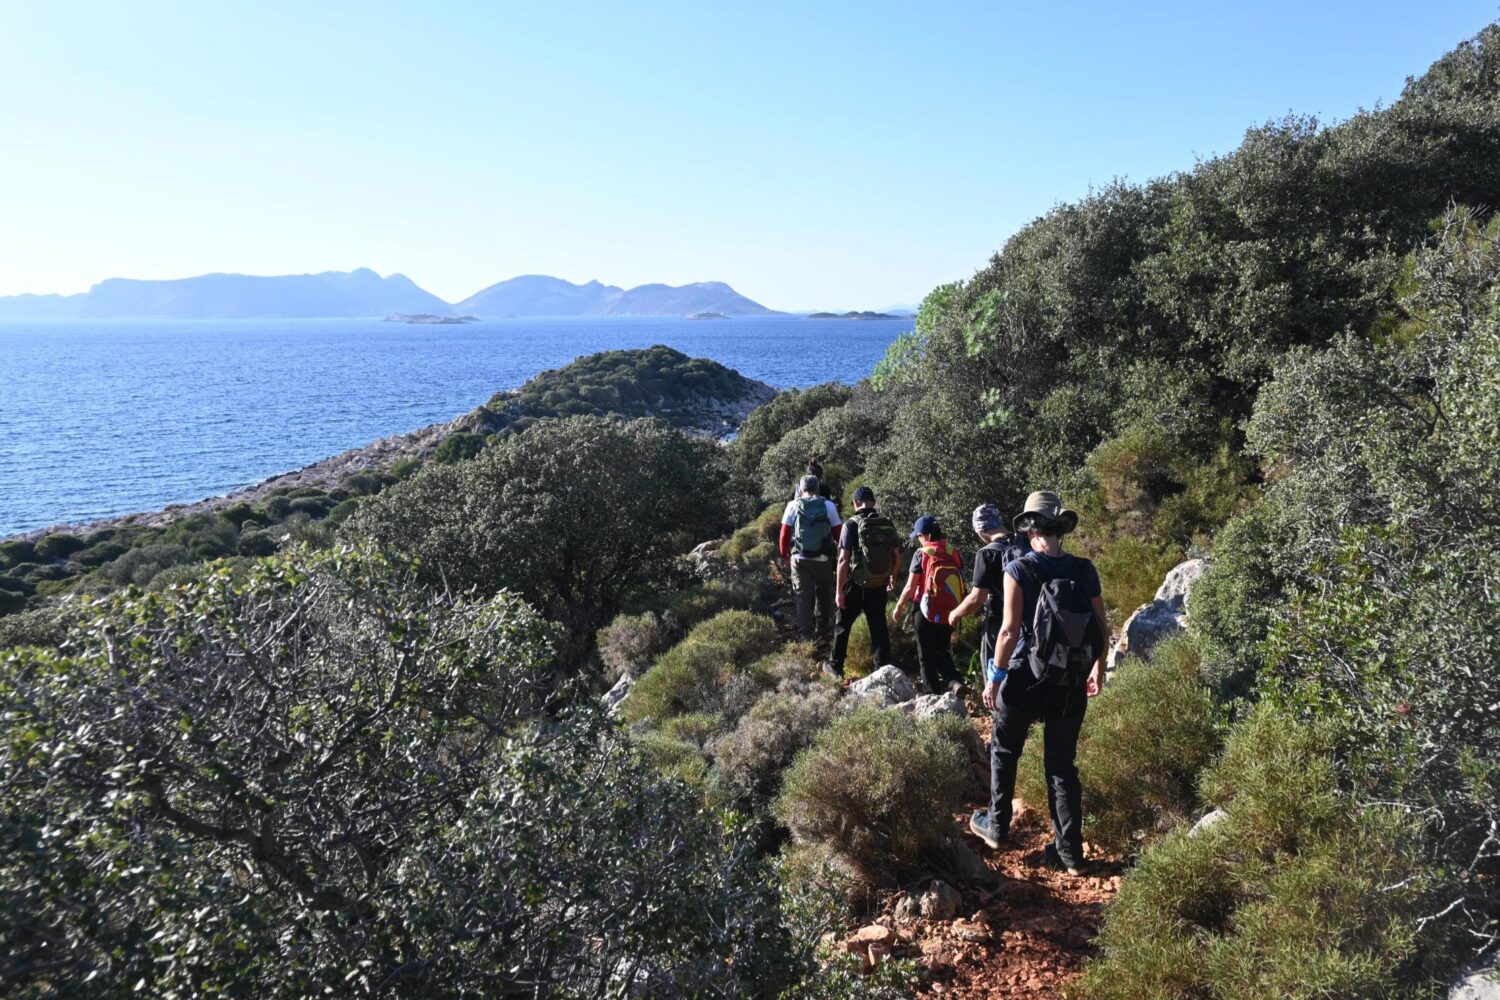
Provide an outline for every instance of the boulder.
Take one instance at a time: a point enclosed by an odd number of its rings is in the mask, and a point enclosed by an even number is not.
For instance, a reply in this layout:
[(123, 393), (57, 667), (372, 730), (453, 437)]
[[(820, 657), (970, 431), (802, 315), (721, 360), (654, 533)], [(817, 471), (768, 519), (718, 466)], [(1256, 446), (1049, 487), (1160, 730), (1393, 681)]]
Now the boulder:
[(1192, 559), (1179, 564), (1168, 573), (1153, 601), (1138, 608), (1122, 626), (1119, 637), (1108, 658), (1108, 667), (1112, 672), (1129, 656), (1148, 657), (1155, 646), (1185, 630), (1188, 622), (1187, 602), (1194, 584), (1207, 569), (1207, 559)]
[(1223, 809), (1215, 808), (1197, 821), (1190, 830), (1190, 835), (1195, 835), (1209, 829), (1228, 818), (1228, 814)]
[(1500, 1000), (1500, 971), (1493, 965), (1486, 969), (1468, 971), (1461, 973), (1451, 986), (1448, 996), (1450, 1000)]
[(621, 677), (617, 683), (607, 692), (603, 695), (601, 700), (608, 714), (612, 716), (618, 714), (621, 705), (630, 691), (634, 683), (633, 679), (627, 675)]
[(957, 890), (945, 882), (939, 880), (933, 882), (921, 895), (917, 901), (918, 910), (923, 918), (934, 920), (947, 920), (955, 915), (961, 902), (961, 897)]
[(913, 699), (916, 692), (911, 680), (896, 666), (887, 664), (865, 678), (850, 684), (845, 698), (853, 705), (866, 705), (885, 708), (894, 706)]
[(945, 714), (961, 719), (968, 719), (968, 712), (965, 703), (952, 692), (939, 695), (918, 695), (908, 701), (903, 701), (896, 706), (900, 711), (920, 720), (932, 719)]

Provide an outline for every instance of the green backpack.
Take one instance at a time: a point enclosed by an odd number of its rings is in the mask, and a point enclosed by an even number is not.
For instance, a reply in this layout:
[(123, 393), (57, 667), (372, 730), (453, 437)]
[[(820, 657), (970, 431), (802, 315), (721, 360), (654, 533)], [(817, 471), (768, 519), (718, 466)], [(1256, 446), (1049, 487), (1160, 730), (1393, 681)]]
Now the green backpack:
[(893, 522), (880, 513), (870, 512), (857, 514), (850, 518), (858, 525), (856, 547), (850, 551), (850, 566), (851, 578), (856, 585), (866, 587), (888, 584), (895, 568), (891, 551), (900, 547), (900, 538)]
[(797, 500), (792, 534), (795, 552), (810, 556), (831, 554), (833, 549), (832, 538), (832, 527), (827, 508), (827, 501), (821, 497), (805, 497)]

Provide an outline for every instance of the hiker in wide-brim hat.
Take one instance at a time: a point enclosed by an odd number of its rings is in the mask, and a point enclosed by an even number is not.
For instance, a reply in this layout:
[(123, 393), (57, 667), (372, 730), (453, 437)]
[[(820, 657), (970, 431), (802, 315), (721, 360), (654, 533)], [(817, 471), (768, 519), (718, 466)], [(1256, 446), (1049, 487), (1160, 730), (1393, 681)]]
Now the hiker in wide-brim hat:
[(1027, 551), (1004, 566), (1001, 626), (992, 663), (988, 664), (983, 702), (993, 713), (990, 808), (973, 814), (969, 829), (994, 848), (1008, 840), (1017, 767), (1030, 727), (1040, 722), (1044, 735), (1043, 758), (1054, 837), (1045, 852), (1050, 863), (1078, 875), (1084, 865), (1082, 787), (1076, 763), (1077, 745), (1089, 698), (1099, 693), (1104, 683), (1108, 625), (1099, 576), (1091, 560), (1064, 553), (1061, 538), (1078, 526), (1078, 514), (1064, 506), (1057, 493), (1045, 490), (1031, 493), (1012, 523), (1026, 538)]
[(1045, 529), (1047, 534), (1061, 536), (1072, 532), (1077, 527), (1078, 517), (1077, 512), (1064, 507), (1058, 494), (1052, 491), (1035, 491), (1028, 496), (1023, 509), (1011, 519), (1017, 531), (1024, 532), (1034, 529)]

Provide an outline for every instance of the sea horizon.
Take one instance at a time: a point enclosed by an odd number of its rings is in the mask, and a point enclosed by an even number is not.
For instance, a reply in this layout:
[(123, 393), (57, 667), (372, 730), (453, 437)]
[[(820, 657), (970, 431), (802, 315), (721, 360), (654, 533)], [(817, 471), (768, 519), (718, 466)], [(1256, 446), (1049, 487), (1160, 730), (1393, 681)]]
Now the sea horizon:
[(0, 375), (8, 389), (0, 401), (0, 537), (149, 511), (224, 495), (375, 441), (453, 419), (529, 378), (590, 353), (660, 344), (713, 360), (780, 389), (866, 378), (892, 341), (913, 326), (913, 320), (815, 320), (793, 315), (703, 320), (669, 317), (570, 317), (487, 320), (459, 325), (416, 325), (379, 319), (207, 320), (0, 320)]

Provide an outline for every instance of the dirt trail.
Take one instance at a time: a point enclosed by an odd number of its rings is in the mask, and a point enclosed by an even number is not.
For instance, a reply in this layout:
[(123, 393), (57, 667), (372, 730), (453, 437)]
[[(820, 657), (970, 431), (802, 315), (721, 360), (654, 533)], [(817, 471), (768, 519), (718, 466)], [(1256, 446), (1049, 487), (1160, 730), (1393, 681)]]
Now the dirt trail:
[[(952, 819), (963, 840), (1000, 878), (996, 889), (961, 888), (962, 901), (954, 919), (897, 922), (891, 913), (901, 893), (894, 894), (868, 919), (894, 928), (894, 954), (915, 959), (925, 972), (917, 993), (923, 996), (1033, 1000), (1060, 997), (1094, 951), (1093, 941), (1102, 923), (1104, 907), (1117, 893), (1124, 863), (1088, 843), (1085, 873), (1077, 878), (1049, 867), (1043, 850), (1051, 835), (1045, 807), (1034, 809), (1017, 799), (1011, 842), (996, 851), (968, 832), (969, 815), (989, 802), (973, 801)], [(971, 723), (989, 746), (990, 726), (988, 713), (971, 703)], [(784, 635), (792, 634), (790, 601), (780, 601), (772, 613)], [(1042, 735), (1039, 725), (1028, 741), (1026, 753), (1041, 753)]]

